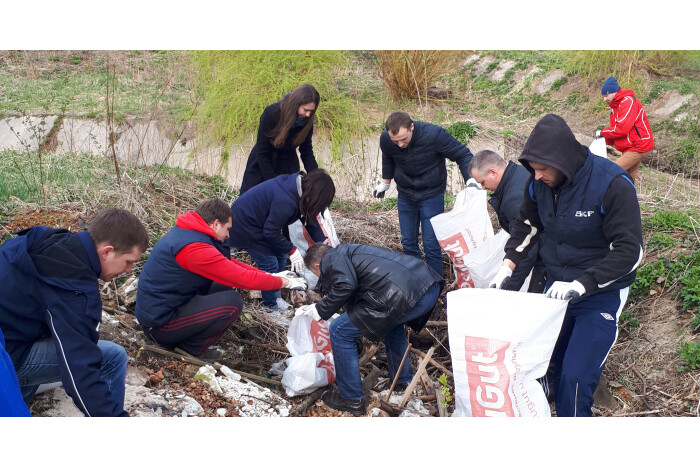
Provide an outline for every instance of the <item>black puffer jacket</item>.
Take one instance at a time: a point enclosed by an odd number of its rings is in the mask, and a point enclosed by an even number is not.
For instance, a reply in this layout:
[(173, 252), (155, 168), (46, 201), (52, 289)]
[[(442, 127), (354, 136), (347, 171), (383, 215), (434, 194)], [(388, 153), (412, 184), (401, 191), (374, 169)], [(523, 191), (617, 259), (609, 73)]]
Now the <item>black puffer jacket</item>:
[[(439, 275), (419, 259), (377, 246), (350, 244), (342, 244), (328, 251), (320, 263), (320, 277), (315, 290), (325, 296), (315, 307), (322, 319), (328, 319), (342, 308), (348, 314), (351, 321), (366, 338), (376, 341), (382, 339), (387, 333), (401, 322), (406, 313), (410, 311), (431, 286), (436, 283), (443, 283)], [(428, 320), (430, 312), (408, 324), (418, 333)]]
[(469, 165), (473, 156), (468, 148), (446, 132), (446, 130), (438, 126), (422, 122), (414, 122), (413, 134), (408, 145), (403, 149), (391, 141), (388, 131), (384, 130), (380, 137), (380, 148), (382, 152), (382, 178), (395, 180), (399, 194), (413, 201), (421, 201), (432, 198), (445, 192), (447, 177), (446, 158), (457, 163), (465, 181), (469, 179)]

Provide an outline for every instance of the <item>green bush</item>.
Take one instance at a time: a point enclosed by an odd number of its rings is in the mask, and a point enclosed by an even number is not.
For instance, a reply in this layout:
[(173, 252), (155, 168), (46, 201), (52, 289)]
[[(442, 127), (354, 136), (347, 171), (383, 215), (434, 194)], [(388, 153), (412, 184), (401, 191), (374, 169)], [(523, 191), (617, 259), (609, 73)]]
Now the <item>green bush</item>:
[(679, 356), (686, 364), (679, 366), (679, 371), (696, 370), (694, 369), (700, 368), (700, 344), (693, 342), (686, 342), (681, 345), (679, 352)]
[(310, 83), (318, 90), (321, 100), (316, 115), (318, 128), (327, 130), (331, 144), (331, 153), (336, 156), (342, 146), (353, 141), (355, 137), (365, 133), (365, 124), (355, 101), (338, 91), (336, 79), (346, 64), (346, 56), (340, 51), (293, 51), (288, 50), (274, 51), (243, 51), (192, 51), (192, 59), (197, 75), (197, 91), (202, 100), (198, 110), (198, 118), (203, 128), (209, 128), (214, 139), (231, 143), (243, 141), (256, 131), (260, 116), (266, 106), (279, 100), (287, 93), (304, 83)]
[(671, 231), (679, 229), (691, 231), (693, 230), (692, 223), (688, 214), (683, 212), (673, 210), (675, 211), (659, 211), (644, 219), (643, 224), (646, 229), (653, 229), (659, 231)]
[(467, 145), (470, 139), (471, 139), (477, 135), (477, 126), (469, 121), (457, 122), (446, 127), (445, 131), (463, 144)]

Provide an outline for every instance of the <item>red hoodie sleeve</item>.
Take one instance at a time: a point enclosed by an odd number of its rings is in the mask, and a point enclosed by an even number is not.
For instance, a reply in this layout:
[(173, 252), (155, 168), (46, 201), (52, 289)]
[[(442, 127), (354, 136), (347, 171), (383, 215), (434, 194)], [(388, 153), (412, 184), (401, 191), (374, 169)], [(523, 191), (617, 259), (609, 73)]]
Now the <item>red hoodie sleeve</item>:
[(185, 246), (175, 257), (176, 261), (185, 269), (219, 283), (236, 288), (258, 290), (276, 290), (282, 287), (282, 279), (235, 260), (227, 258), (212, 245), (197, 242)]

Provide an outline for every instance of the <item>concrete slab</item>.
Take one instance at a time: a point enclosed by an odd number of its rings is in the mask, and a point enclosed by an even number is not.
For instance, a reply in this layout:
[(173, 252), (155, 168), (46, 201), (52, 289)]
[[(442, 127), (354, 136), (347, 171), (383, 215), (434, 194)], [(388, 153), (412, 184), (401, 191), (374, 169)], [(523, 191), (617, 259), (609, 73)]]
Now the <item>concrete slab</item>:
[(48, 135), (58, 118), (57, 116), (35, 117), (25, 116), (27, 117), (13, 117), (6, 119), (0, 120), (0, 150), (14, 150), (37, 151)]

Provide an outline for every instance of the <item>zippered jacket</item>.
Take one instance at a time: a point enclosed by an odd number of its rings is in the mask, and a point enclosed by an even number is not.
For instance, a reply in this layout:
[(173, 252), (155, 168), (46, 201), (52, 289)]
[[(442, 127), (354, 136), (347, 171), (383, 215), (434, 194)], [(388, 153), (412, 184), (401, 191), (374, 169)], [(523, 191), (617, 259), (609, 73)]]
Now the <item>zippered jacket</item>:
[[(284, 232), (292, 224), (301, 218), (300, 202), (301, 198), (300, 190), (297, 179), (301, 173), (293, 173), (279, 176), (255, 186), (235, 200), (231, 207), (233, 216), (233, 223), (228, 241), (229, 246), (240, 249), (252, 249), (268, 255), (277, 256), (291, 253), (295, 247)], [(321, 242), (327, 239), (315, 219), (306, 221), (305, 226), (309, 234), (315, 242)]]
[(59, 370), (64, 389), (85, 416), (129, 416), (125, 410), (105, 396), (111, 390), (99, 374), (103, 356), (97, 345), (102, 314), (102, 306), (98, 282), (101, 266), (95, 245), (87, 231), (74, 234), (65, 229), (53, 229), (42, 225), (17, 232), (17, 237), (7, 240), (0, 249), (0, 327), (6, 339), (6, 349), (16, 367), (20, 367), (36, 339), (52, 338), (58, 356)]
[(432, 198), (444, 193), (446, 189), (447, 175), (446, 158), (458, 164), (461, 173), (465, 181), (469, 179), (469, 165), (473, 156), (470, 150), (441, 127), (423, 122), (414, 122), (414, 128), (411, 140), (404, 149), (392, 142), (388, 133), (385, 129), (380, 136), (380, 148), (382, 152), (382, 179), (394, 179), (399, 194), (413, 201), (421, 201)]
[(622, 153), (630, 151), (641, 153), (651, 151), (654, 147), (654, 140), (650, 124), (645, 111), (639, 100), (634, 97), (635, 93), (628, 88), (617, 92), (614, 99), (609, 105), (611, 109), (609, 126), (600, 131), (605, 140), (607, 145), (612, 145)]
[[(325, 296), (316, 305), (316, 310), (322, 319), (327, 319), (342, 309), (347, 313), (351, 321), (366, 338), (375, 341), (381, 340), (391, 330), (401, 323), (406, 313), (410, 311), (432, 285), (436, 283), (444, 284), (440, 276), (425, 263), (417, 258), (377, 246), (353, 244), (341, 244), (329, 250), (322, 259), (320, 265), (320, 276), (315, 290)], [(407, 323), (418, 333), (428, 320), (430, 312), (422, 317)]]
[[(517, 219), (525, 192), (530, 178), (530, 173), (521, 165), (509, 160), (497, 188), (491, 195), (488, 202), (496, 213), (501, 227), (510, 233), (511, 224)], [(520, 290), (527, 277), (535, 264), (538, 254), (538, 248), (536, 244), (524, 259), (517, 266), (504, 289), (509, 290)]]
[(139, 279), (135, 312), (136, 317), (143, 326), (159, 328), (174, 318), (180, 307), (188, 302), (196, 295), (206, 295), (214, 282), (237, 288), (264, 290), (275, 290), (281, 287), (283, 279), (271, 275), (231, 258), (229, 246), (217, 239), (214, 230), (195, 212), (187, 212), (177, 218), (176, 225), (157, 242), (142, 269)]
[[(548, 284), (557, 281), (580, 281), (588, 294), (629, 286), (634, 280), (637, 268), (641, 263), (643, 252), (640, 210), (634, 185), (626, 172), (609, 160), (593, 155), (588, 148), (577, 142), (572, 132), (561, 117), (551, 114), (539, 121), (527, 141), (519, 160), (532, 175), (518, 218), (511, 226), (511, 237), (505, 247), (506, 257), (517, 265), (539, 239), (539, 254), (546, 267)], [(553, 189), (535, 178), (530, 161), (556, 168), (564, 175), (561, 185)]]

